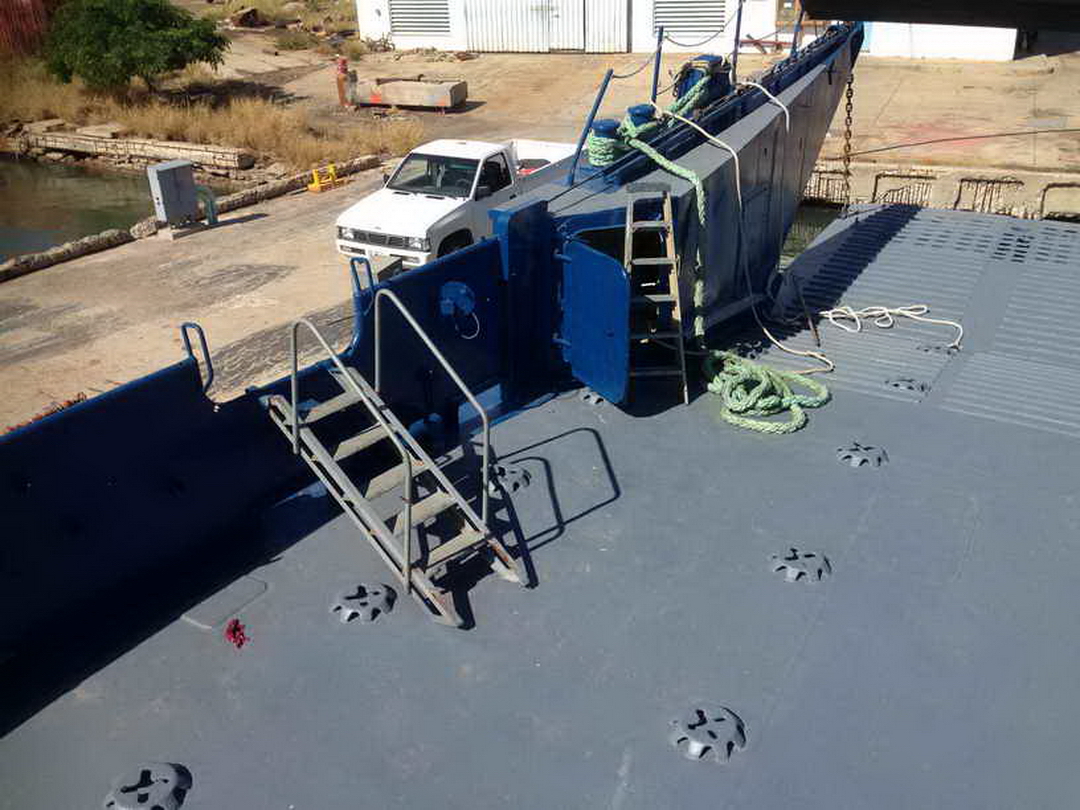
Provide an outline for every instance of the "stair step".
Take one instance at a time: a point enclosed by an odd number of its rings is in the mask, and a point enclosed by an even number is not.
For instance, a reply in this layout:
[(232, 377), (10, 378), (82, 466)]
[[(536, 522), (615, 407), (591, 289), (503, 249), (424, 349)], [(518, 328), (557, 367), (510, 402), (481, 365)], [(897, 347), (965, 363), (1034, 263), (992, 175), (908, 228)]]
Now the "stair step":
[(679, 330), (656, 330), (658, 331), (630, 333), (630, 340), (642, 340), (658, 338), (678, 338), (682, 335)]
[[(388, 410), (385, 404), (381, 400), (357, 369), (346, 365), (346, 369), (349, 375), (381, 411)], [(335, 365), (331, 365), (328, 370), (332, 377), (347, 391), (352, 391), (352, 388), (344, 381), (342, 373)]]
[(631, 298), (631, 303), (636, 306), (664, 304), (672, 304), (676, 303), (676, 297), (668, 293), (650, 293), (636, 295)]
[(360, 402), (361, 398), (352, 391), (348, 391), (333, 397), (311, 408), (302, 418), (304, 424), (310, 424), (326, 417), (344, 410)]
[[(413, 526), (419, 525), (436, 516), (455, 504), (454, 498), (448, 493), (442, 491), (438, 491), (413, 504), (411, 514), (411, 521)], [(404, 509), (395, 517), (394, 533), (399, 534), (404, 522)]]
[(634, 221), (629, 224), (632, 231), (641, 230), (663, 230), (669, 227), (667, 222), (663, 220), (645, 220), (641, 221)]
[(472, 547), (484, 540), (484, 534), (468, 527), (460, 534), (437, 547), (428, 554), (427, 567), (431, 568)]
[(630, 370), (630, 377), (655, 377), (672, 376), (683, 377), (682, 367), (674, 366), (672, 367), (644, 367)]
[[(405, 465), (400, 463), (372, 478), (363, 491), (365, 499), (372, 500), (394, 489), (403, 483), (406, 476)], [(426, 469), (426, 464), (421, 460), (413, 459), (412, 470), (414, 478)], [(414, 503), (414, 517), (416, 513), (416, 507)]]
[(334, 460), (340, 462), (373, 445), (384, 439), (389, 438), (389, 434), (379, 425), (375, 425), (354, 436), (344, 440), (339, 444), (333, 455)]
[(676, 260), (672, 257), (661, 256), (659, 257), (631, 257), (631, 263), (636, 265), (651, 266), (669, 266), (674, 264)]

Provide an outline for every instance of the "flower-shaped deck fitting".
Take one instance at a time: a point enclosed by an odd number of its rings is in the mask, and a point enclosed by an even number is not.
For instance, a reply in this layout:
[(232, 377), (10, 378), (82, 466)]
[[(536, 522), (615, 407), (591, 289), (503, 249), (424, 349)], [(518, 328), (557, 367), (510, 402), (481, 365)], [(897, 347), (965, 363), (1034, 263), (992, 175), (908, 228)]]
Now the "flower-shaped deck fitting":
[(888, 457), (884, 448), (853, 442), (850, 446), (838, 448), (836, 452), (839, 461), (849, 464), (852, 468), (874, 467), (880, 467), (888, 462)]
[(396, 595), (395, 591), (387, 585), (367, 586), (362, 584), (339, 595), (331, 606), (331, 613), (337, 613), (342, 623), (347, 624), (357, 620), (363, 623), (370, 623), (392, 610)]
[(183, 803), (187, 792), (191, 788), (192, 780), (190, 772), (182, 766), (169, 763), (145, 763), (115, 779), (112, 788), (103, 805), (106, 810), (178, 810)]
[(722, 764), (728, 762), (735, 750), (743, 750), (746, 746), (746, 736), (743, 721), (727, 707), (693, 709), (687, 718), (672, 720), (670, 738), (672, 743), (686, 758), (696, 761), (712, 760)]
[(815, 552), (801, 551), (795, 548), (790, 548), (787, 552), (770, 554), (770, 559), (773, 572), (783, 573), (787, 582), (805, 581), (816, 582), (831, 574), (831, 565), (828, 559), (822, 554)]

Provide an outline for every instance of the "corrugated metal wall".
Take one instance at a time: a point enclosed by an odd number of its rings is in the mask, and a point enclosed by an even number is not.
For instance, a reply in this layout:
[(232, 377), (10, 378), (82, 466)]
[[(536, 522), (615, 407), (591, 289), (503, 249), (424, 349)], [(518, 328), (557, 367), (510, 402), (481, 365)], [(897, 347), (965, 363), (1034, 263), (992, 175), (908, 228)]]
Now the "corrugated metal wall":
[(551, 11), (551, 39), (550, 46), (552, 50), (585, 50), (585, 0), (549, 0)]
[(625, 52), (628, 48), (628, 10), (630, 0), (465, 0), (468, 46), (471, 50), (493, 52), (546, 52), (550, 50), (584, 50), (590, 52)]
[(449, 0), (389, 0), (391, 32), (396, 35), (424, 36), (429, 35), (441, 36), (450, 34)]
[(9, 53), (19, 53), (32, 51), (40, 42), (47, 25), (45, 10), (42, 0), (0, 0), (0, 56)]
[(629, 50), (629, 25), (628, 14), (629, 0), (585, 0), (585, 51), (596, 53), (625, 52)]
[(465, 6), (468, 31), (468, 46), (470, 50), (494, 52), (547, 52), (550, 48), (550, 19), (551, 9), (547, 0), (466, 0)]

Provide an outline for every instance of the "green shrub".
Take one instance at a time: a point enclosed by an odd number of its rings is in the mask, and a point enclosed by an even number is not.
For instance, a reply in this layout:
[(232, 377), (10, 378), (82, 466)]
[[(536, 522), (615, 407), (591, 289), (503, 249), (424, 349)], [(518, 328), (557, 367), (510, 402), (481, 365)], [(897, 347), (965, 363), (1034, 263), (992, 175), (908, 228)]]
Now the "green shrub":
[(57, 10), (46, 44), (46, 59), (49, 71), (66, 83), (78, 76), (93, 90), (114, 90), (126, 86), (133, 77), (141, 77), (150, 88), (161, 74), (182, 69), (192, 63), (204, 63), (216, 67), (222, 63), (225, 50), (229, 47), (228, 39), (217, 32), (214, 22), (196, 17), (164, 0), (69, 0)]
[(306, 31), (300, 30), (286, 30), (278, 33), (275, 38), (275, 45), (280, 50), (301, 50), (314, 47), (318, 43), (318, 39)]

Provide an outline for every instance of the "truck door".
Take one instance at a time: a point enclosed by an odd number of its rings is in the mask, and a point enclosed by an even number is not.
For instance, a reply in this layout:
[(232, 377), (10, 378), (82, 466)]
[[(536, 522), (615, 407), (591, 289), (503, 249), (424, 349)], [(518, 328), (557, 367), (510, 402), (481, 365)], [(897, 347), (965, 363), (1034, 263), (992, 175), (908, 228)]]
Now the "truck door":
[(629, 346), (629, 281), (624, 268), (616, 259), (592, 248), (580, 241), (571, 238), (561, 255), (564, 264), (562, 333), (564, 358), (569, 362), (573, 375), (610, 402), (618, 403), (625, 397), (628, 378)]
[(480, 168), (477, 183), (477, 190), (474, 196), (479, 197), (481, 188), (485, 189), (488, 196), (478, 199), (474, 205), (474, 213), (473, 232), (478, 235), (492, 235), (492, 226), (488, 211), (505, 203), (516, 195), (516, 190), (506, 157), (500, 152), (485, 158)]

